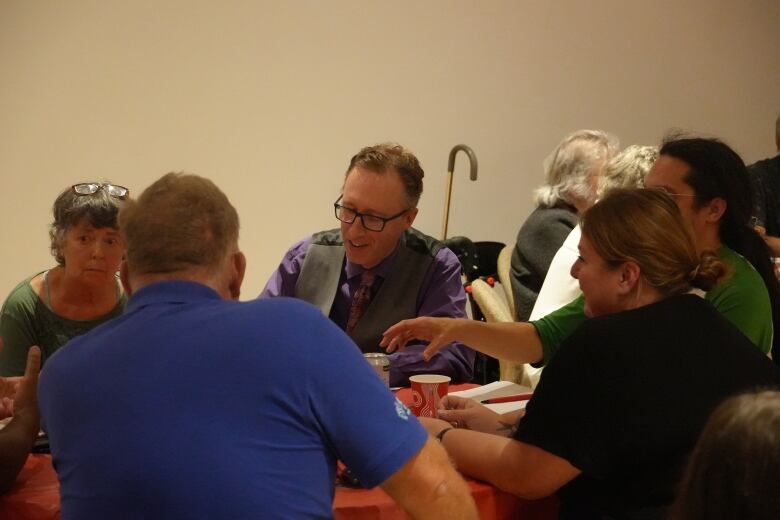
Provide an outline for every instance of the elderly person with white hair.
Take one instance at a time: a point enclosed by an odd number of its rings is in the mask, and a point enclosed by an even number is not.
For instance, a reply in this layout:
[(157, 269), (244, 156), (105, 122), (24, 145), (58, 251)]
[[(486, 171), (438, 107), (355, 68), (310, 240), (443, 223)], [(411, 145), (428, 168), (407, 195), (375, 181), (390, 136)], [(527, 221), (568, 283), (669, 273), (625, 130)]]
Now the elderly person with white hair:
[[(570, 271), (578, 256), (578, 246), (581, 235), (579, 224), (572, 230), (552, 260), (529, 319), (534, 320), (541, 318), (569, 303), (581, 294), (577, 280), (571, 276)], [(600, 200), (611, 190), (619, 188), (643, 187), (644, 179), (658, 156), (658, 148), (654, 146), (630, 145), (606, 163), (597, 181), (596, 196)]]
[(595, 200), (595, 190), (598, 177), (605, 162), (613, 156), (617, 149), (617, 139), (602, 131), (580, 130), (564, 138), (548, 159), (546, 169), (546, 183), (536, 190), (534, 199), (537, 206), (519, 230), (511, 261), (511, 281), (518, 319), (523, 321), (528, 319), (553, 257), (577, 222), (577, 215), (592, 205)]

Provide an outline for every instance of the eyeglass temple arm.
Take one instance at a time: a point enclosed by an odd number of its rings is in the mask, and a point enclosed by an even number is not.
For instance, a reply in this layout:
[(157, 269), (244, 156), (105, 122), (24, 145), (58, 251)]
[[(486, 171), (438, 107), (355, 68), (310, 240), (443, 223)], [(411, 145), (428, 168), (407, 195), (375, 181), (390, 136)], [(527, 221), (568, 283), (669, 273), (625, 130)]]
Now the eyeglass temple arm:
[(464, 144), (458, 144), (452, 148), (449, 154), (448, 165), (448, 172), (447, 187), (445, 197), (445, 205), (441, 237), (441, 241), (447, 238), (448, 224), (451, 200), (451, 196), (455, 159), (458, 151), (462, 151), (466, 153), (469, 159), (470, 167), (470, 177), (471, 181), (477, 181), (477, 171), (478, 165), (476, 156), (473, 150), (468, 146)]

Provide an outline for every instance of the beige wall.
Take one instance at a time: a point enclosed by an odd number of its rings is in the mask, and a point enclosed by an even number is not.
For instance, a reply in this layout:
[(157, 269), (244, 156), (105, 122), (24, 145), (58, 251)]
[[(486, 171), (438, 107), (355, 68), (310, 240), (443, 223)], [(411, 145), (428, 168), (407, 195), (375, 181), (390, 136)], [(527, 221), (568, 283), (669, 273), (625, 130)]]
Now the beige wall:
[(677, 127), (722, 136), (750, 161), (774, 154), (773, 123), (780, 106), (779, 1), (708, 0), (647, 2), (605, 1), (398, 1), (392, 2), (320, 1), (58, 1), (0, 0), (0, 239), (3, 245), (0, 293), (6, 294), (20, 279), (53, 264), (46, 247), (51, 205), (58, 192), (75, 181), (109, 179), (138, 191), (169, 170), (185, 170), (211, 177), (227, 192), (243, 219), (241, 244), (250, 259), (244, 299), (257, 295), (289, 244), (310, 232), (336, 224), (331, 211), (348, 158), (363, 145), (392, 139), (416, 150), (428, 174), (417, 227), (436, 236), (440, 234), (447, 153), (457, 142), (472, 145), (480, 161), (479, 181), (469, 182), (462, 156), (456, 174), (450, 231), (476, 239), (510, 241), (531, 209), (530, 192), (542, 179), (541, 161), (566, 132), (585, 127), (606, 129), (619, 135), (623, 144), (657, 142), (668, 127)]

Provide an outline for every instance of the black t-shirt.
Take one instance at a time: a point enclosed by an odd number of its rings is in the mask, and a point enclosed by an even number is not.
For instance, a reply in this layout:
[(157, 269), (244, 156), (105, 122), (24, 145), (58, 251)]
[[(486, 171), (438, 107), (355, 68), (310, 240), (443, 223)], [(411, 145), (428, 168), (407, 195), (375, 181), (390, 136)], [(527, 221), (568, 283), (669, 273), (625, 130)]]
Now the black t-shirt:
[(672, 502), (681, 471), (709, 414), (728, 395), (755, 388), (780, 385), (780, 370), (706, 301), (694, 295), (680, 295), (634, 310), (590, 319), (565, 341), (546, 369), (515, 435), (516, 439), (539, 447), (563, 458), (583, 472), (559, 491), (562, 501), (561, 518), (663, 518), (666, 507)]

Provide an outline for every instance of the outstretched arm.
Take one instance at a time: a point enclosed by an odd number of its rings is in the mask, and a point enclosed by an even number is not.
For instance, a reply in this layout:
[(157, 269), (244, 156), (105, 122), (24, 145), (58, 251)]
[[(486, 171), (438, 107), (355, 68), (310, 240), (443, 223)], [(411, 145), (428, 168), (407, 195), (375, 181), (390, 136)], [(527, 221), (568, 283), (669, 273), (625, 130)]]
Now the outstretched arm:
[(443, 347), (454, 341), (459, 341), (482, 353), (504, 360), (517, 363), (535, 363), (542, 360), (542, 343), (534, 325), (523, 322), (501, 323), (488, 323), (465, 319), (420, 317), (415, 319), (402, 321), (385, 331), (381, 345), (391, 352), (405, 347), (408, 342), (415, 338), (430, 342), (423, 352), (425, 359), (429, 359)]
[[(470, 381), (473, 375), (475, 355), (473, 350), (458, 342), (452, 343), (434, 359), (424, 357), (425, 344), (410, 342), (404, 351), (395, 351), (390, 356), (390, 385), (394, 386), (407, 385), (409, 376), (424, 373), (434, 373), (450, 376), (454, 382)], [(437, 255), (420, 289), (419, 299), (417, 303), (417, 316), (460, 318), (466, 318), (466, 294), (462, 285), (460, 273), (460, 263), (453, 253), (443, 248)]]

